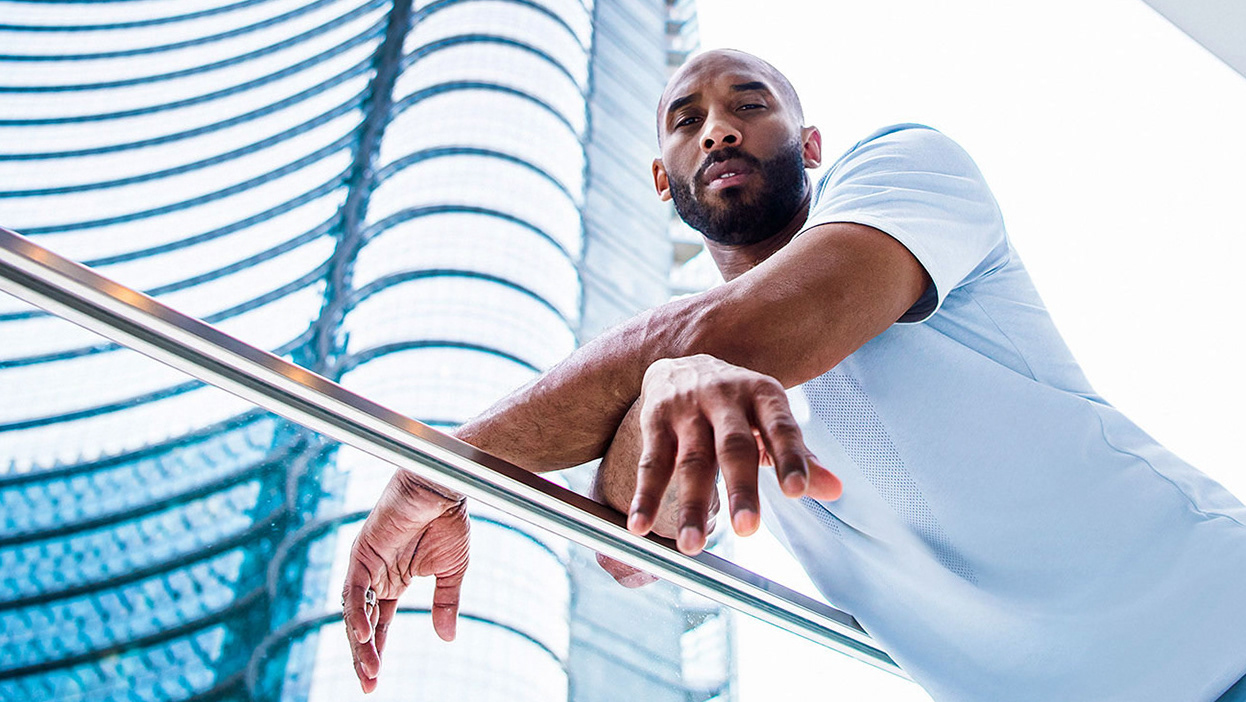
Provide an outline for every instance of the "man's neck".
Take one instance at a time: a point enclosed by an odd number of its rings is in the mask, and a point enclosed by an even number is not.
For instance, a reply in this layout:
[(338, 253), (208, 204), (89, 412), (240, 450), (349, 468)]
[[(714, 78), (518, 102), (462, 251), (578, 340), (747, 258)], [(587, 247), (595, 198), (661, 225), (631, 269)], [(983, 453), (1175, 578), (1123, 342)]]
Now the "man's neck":
[(706, 239), (706, 246), (717, 267), (725, 280), (729, 281), (752, 269), (789, 243), (802, 228), (808, 217), (811, 201), (812, 190), (806, 183), (806, 192), (801, 204), (792, 219), (779, 231), (770, 237), (755, 243), (744, 245), (730, 245), (722, 244)]

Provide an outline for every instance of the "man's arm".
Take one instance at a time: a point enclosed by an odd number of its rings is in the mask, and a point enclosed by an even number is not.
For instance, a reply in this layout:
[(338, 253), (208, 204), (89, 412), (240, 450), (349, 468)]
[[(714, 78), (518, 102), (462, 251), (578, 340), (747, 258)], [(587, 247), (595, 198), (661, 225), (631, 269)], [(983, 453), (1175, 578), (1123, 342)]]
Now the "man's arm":
[[(599, 336), (542, 376), (459, 428), (455, 435), (485, 451), (535, 472), (563, 469), (602, 456), (632, 403), (638, 398), (646, 371), (656, 360), (706, 354), (777, 379), (786, 388), (822, 374), (893, 323), (918, 300), (930, 281), (922, 267), (902, 244), (870, 226), (834, 222), (809, 230), (752, 270), (716, 289), (655, 308)], [(781, 478), (803, 466), (779, 465)]]
[[(758, 430), (788, 496), (802, 495), (809, 486), (808, 457), (781, 390), (822, 374), (893, 323), (918, 300), (930, 282), (924, 270), (903, 245), (876, 229), (857, 224), (828, 224), (811, 229), (752, 270), (715, 290), (658, 307), (598, 337), (547, 373), (456, 430), (457, 437), (479, 448), (537, 473), (574, 466), (602, 456), (648, 379), (657, 392), (647, 395), (638, 413), (644, 446), (638, 459), (637, 499), (632, 502), (629, 529), (642, 533), (652, 528), (667, 481), (677, 475), (681, 549), (693, 553), (702, 547), (705, 516), (718, 467), (726, 476), (734, 523), (750, 520), (747, 504), (756, 502), (757, 447), (751, 430)], [(365, 691), (375, 688), (387, 627), (412, 575), (434, 574), (438, 577), (437, 631), (451, 639), (459, 589), (467, 561), (467, 529), (458, 498), (405, 474), (393, 480), (354, 544), (343, 596), (344, 612), (357, 674)], [(404, 562), (408, 550), (425, 554), (415, 571)], [(699, 381), (720, 371), (737, 378), (725, 383)], [(702, 533), (685, 536), (685, 527), (698, 523)], [(377, 604), (368, 605), (369, 591), (379, 593)], [(620, 460), (619, 469), (630, 473), (631, 466)]]
[[(458, 436), (479, 448), (534, 471), (556, 470), (601, 457), (645, 385), (674, 395), (651, 399), (654, 411), (633, 418), (643, 431), (645, 451), (605, 474), (603, 487), (624, 488), (638, 465), (638, 488), (630, 504), (629, 529), (644, 534), (656, 524), (668, 481), (679, 485), (677, 517), (682, 551), (695, 553), (703, 546), (706, 514), (718, 468), (726, 480), (732, 523), (740, 534), (754, 531), (758, 517), (756, 433), (768, 448), (785, 495), (801, 496), (809, 486), (809, 455), (788, 412), (783, 390), (824, 373), (889, 326), (916, 303), (931, 282), (923, 267), (902, 244), (879, 230), (860, 224), (832, 223), (810, 229), (754, 269), (713, 290), (658, 307), (598, 337), (543, 376), (459, 429)], [(730, 365), (670, 361), (700, 354)], [(824, 495), (838, 490), (815, 470)], [(740, 370), (754, 373), (741, 379)]]

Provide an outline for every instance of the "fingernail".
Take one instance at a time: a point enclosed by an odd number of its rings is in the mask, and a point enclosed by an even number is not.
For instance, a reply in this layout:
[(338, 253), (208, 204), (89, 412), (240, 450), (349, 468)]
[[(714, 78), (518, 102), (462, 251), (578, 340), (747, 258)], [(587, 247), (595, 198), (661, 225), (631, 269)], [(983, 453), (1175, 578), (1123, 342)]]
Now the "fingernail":
[(629, 515), (628, 519), (627, 528), (634, 533), (642, 535), (648, 532), (650, 527), (648, 518), (643, 512), (634, 512)]
[(732, 524), (735, 530), (738, 534), (750, 533), (755, 529), (757, 521), (757, 512), (749, 508), (743, 508), (738, 510), (733, 516)]
[(701, 548), (703, 544), (703, 538), (702, 531), (697, 527), (689, 525), (682, 527), (679, 533), (678, 544), (681, 551), (695, 551)]

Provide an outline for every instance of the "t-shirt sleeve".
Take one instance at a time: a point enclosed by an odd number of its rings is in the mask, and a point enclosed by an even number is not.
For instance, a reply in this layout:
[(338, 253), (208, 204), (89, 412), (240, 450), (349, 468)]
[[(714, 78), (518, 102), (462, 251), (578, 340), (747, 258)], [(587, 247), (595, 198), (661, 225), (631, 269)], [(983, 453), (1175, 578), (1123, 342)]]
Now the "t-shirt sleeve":
[(901, 323), (921, 322), (937, 312), (951, 291), (974, 280), (1007, 255), (1007, 241), (999, 208), (976, 165), (962, 147), (936, 130), (916, 125), (903, 125), (878, 132), (850, 149), (827, 173), (819, 184), (817, 196), (804, 230), (832, 222), (852, 222), (877, 228), (896, 239), (912, 253), (929, 275), (933, 283), (918, 302), (899, 319)]

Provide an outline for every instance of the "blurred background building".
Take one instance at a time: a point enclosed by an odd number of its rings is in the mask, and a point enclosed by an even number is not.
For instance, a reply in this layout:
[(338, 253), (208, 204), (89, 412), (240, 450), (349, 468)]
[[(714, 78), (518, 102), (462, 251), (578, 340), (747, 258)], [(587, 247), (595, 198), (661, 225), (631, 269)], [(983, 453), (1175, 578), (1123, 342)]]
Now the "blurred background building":
[[(696, 243), (671, 233), (671, 210), (652, 196), (653, 110), (667, 73), (697, 42), (692, 0), (0, 0), (0, 223), (129, 285), (438, 428), (451, 428), (542, 371), (609, 325), (669, 297), (671, 265), (687, 259)], [(339, 588), (351, 539), (391, 469), (6, 297), (0, 309), (0, 700), (336, 700), (359, 696), (340, 623)], [(718, 608), (662, 585), (634, 593), (616, 586), (584, 551), (484, 507), (473, 507), (473, 563), (465, 587), (459, 643), (445, 646), (432, 635), (425, 584), (403, 600), (378, 699), (697, 701), (732, 699), (731, 622)], [(582, 489), (583, 474), (562, 477)]]

